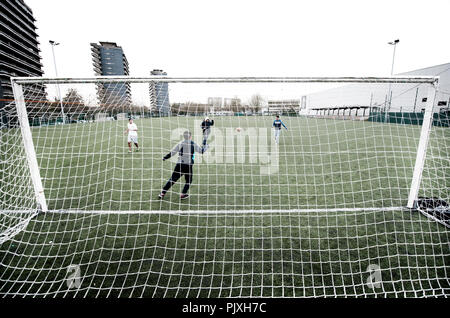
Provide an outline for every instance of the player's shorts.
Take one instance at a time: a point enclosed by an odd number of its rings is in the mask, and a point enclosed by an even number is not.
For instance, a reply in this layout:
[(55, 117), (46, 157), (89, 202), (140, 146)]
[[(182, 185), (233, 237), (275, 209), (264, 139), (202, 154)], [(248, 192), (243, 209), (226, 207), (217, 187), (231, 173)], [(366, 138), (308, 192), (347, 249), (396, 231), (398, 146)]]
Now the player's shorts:
[(128, 142), (132, 142), (136, 144), (138, 143), (138, 137), (136, 136), (132, 136), (128, 135)]

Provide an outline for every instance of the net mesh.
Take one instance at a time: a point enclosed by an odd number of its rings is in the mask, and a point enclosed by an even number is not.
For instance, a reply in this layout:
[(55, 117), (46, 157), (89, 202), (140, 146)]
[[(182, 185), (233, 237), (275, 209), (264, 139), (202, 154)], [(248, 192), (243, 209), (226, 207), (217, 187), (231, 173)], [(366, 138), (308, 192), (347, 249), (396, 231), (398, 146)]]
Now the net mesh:
[[(22, 85), (39, 170), (49, 212), (39, 213), (14, 102), (4, 108), (0, 142), (1, 199), (0, 204), (0, 296), (77, 297), (333, 297), (347, 296), (402, 297), (449, 296), (449, 239), (447, 226), (412, 210), (405, 209), (412, 180), (429, 84), (390, 83), (174, 83), (156, 82), (150, 80), (144, 83), (112, 82), (44, 84), (40, 82)], [(449, 121), (444, 109), (436, 109), (418, 196), (450, 200)], [(179, 179), (161, 200), (158, 195), (171, 176), (178, 160), (179, 150), (170, 160), (162, 160), (183, 138), (185, 130), (191, 131), (193, 141), (201, 147), (208, 144), (205, 154), (196, 153), (188, 199), (180, 199), (186, 179)], [(137, 139), (128, 140), (129, 117), (137, 125)], [(215, 123), (206, 137), (201, 127), (206, 116)], [(274, 129), (275, 115), (281, 115), (281, 130)], [(439, 90), (436, 99), (449, 98)], [(60, 90), (62, 98), (50, 98)]]

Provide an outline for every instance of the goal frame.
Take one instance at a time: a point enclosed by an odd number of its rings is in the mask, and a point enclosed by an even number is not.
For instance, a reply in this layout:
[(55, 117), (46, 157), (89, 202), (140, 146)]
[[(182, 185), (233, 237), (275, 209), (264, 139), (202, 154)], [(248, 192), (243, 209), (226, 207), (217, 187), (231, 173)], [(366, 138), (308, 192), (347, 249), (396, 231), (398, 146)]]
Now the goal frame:
[(47, 212), (48, 208), (40, 174), (27, 113), (23, 92), (22, 85), (35, 83), (44, 84), (54, 84), (75, 83), (79, 84), (98, 83), (147, 83), (154, 82), (177, 83), (378, 83), (429, 84), (427, 95), (427, 99), (414, 168), (408, 199), (407, 208), (414, 208), (420, 187), (432, 123), (433, 111), (437, 89), (439, 84), (439, 76), (402, 76), (380, 77), (179, 77), (157, 76), (140, 77), (124, 76), (99, 76), (95, 77), (72, 78), (64, 77), (12, 77), (11, 81), (19, 123), (29, 169), (35, 194), (38, 210)]

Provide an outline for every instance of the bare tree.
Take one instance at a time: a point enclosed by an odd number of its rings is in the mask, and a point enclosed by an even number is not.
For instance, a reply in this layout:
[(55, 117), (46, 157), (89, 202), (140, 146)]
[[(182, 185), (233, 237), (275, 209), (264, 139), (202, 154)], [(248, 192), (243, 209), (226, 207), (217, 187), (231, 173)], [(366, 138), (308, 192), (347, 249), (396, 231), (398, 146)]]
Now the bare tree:
[(252, 95), (248, 102), (249, 107), (251, 112), (255, 113), (259, 112), (262, 108), (264, 103), (264, 100), (262, 96), (258, 94), (253, 94), (255, 95)]
[(67, 104), (70, 108), (71, 105), (81, 106), (85, 106), (84, 103), (84, 101), (82, 97), (77, 90), (78, 89), (73, 88), (69, 88), (69, 89), (64, 98), (63, 99), (63, 103)]
[[(77, 89), (73, 88), (69, 88), (67, 92), (62, 101), (64, 109), (65, 114), (69, 116), (69, 118), (76, 119), (82, 114), (88, 113), (90, 108), (86, 106), (83, 98), (80, 94)], [(55, 102), (55, 105), (59, 105), (59, 104)]]

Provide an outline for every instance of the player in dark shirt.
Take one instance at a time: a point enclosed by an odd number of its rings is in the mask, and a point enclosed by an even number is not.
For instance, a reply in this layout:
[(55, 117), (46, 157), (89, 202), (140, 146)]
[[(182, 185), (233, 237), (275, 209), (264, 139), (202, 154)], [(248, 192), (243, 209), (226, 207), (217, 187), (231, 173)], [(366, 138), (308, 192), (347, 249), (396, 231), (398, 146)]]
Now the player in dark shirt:
[(276, 118), (273, 123), (272, 127), (274, 127), (275, 131), (274, 130), (274, 135), (277, 145), (279, 141), (280, 131), (281, 133), (281, 129), (282, 125), (286, 130), (288, 130), (284, 123), (280, 120), (279, 116), (277, 114)]
[(171, 177), (163, 188), (159, 196), (160, 199), (163, 199), (166, 193), (178, 180), (181, 176), (185, 176), (186, 183), (182, 191), (181, 199), (185, 199), (189, 196), (187, 193), (191, 184), (193, 175), (193, 168), (194, 162), (195, 152), (198, 152), (202, 154), (206, 151), (208, 147), (207, 145), (200, 147), (195, 142), (191, 140), (191, 134), (189, 131), (185, 131), (183, 135), (184, 136), (184, 140), (177, 144), (172, 150), (172, 151), (163, 157), (163, 162), (178, 153), (178, 160)]
[(207, 116), (204, 121), (201, 123), (201, 127), (203, 132), (203, 145), (206, 145), (207, 141), (208, 138), (211, 132), (211, 128), (210, 127), (214, 125), (214, 120), (210, 120)]

